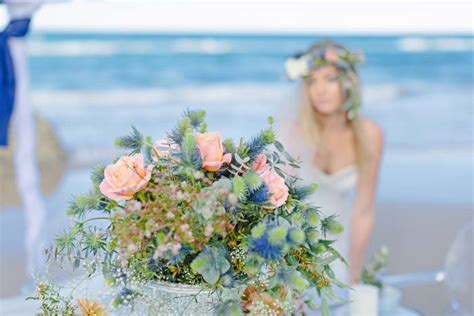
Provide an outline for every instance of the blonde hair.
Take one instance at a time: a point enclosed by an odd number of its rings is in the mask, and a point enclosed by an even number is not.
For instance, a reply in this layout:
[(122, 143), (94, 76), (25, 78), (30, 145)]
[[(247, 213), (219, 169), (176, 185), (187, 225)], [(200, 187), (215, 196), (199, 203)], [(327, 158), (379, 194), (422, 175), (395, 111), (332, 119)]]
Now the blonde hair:
[[(305, 145), (309, 146), (312, 149), (317, 150), (319, 141), (319, 136), (320, 127), (318, 123), (318, 116), (321, 116), (315, 109), (311, 100), (307, 86), (303, 81), (300, 91), (299, 100), (299, 108), (296, 119), (295, 126)], [(355, 140), (355, 148), (356, 164), (359, 170), (363, 169), (366, 164), (372, 156), (365, 130), (363, 126), (363, 120), (359, 115), (352, 119), (348, 119), (346, 111), (346, 120), (354, 134)], [(359, 85), (351, 87), (353, 89), (360, 89)], [(360, 93), (358, 90), (354, 93)]]

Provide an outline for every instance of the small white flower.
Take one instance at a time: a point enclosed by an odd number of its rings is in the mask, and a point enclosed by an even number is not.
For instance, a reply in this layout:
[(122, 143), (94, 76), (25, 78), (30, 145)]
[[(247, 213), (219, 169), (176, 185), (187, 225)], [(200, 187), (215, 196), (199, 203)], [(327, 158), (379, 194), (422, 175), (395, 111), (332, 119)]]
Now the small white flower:
[(294, 80), (301, 78), (305, 76), (309, 75), (310, 71), (309, 66), (309, 60), (310, 56), (306, 55), (303, 55), (298, 58), (291, 58), (287, 59), (285, 63), (285, 67), (286, 73), (289, 79)]

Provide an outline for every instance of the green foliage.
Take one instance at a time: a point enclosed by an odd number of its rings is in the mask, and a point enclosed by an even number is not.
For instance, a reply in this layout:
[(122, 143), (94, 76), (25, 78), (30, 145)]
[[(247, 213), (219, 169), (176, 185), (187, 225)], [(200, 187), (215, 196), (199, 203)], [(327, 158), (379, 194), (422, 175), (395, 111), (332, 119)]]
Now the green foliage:
[(100, 164), (94, 168), (90, 173), (90, 178), (93, 183), (95, 189), (98, 190), (100, 183), (103, 181), (104, 177), (105, 166), (101, 164)]
[(253, 192), (258, 189), (262, 185), (262, 181), (260, 176), (254, 172), (252, 171), (246, 171), (242, 176), (243, 179), (249, 191), (249, 192)]
[(306, 278), (304, 278), (302, 274), (298, 271), (293, 271), (287, 274), (287, 280), (290, 287), (300, 292), (302, 292), (307, 288), (309, 287), (309, 283)]
[(248, 163), (250, 160), (249, 156), (243, 159), (242, 159), (238, 153), (235, 153), (233, 156), (235, 162), (233, 162), (228, 170), (232, 175), (237, 176), (241, 175), (250, 169), (249, 165), (248, 167)]
[(264, 223), (260, 223), (258, 224), (252, 228), (251, 233), (252, 238), (257, 239), (261, 237), (265, 232), (266, 226)]
[(232, 139), (230, 138), (225, 138), (223, 142), (223, 146), (226, 153), (233, 153), (235, 152), (234, 143)]
[(187, 109), (183, 114), (184, 119), (185, 118), (189, 118), (191, 126), (194, 128), (196, 128), (202, 125), (202, 123), (204, 123), (206, 112), (202, 110), (191, 110)]
[(90, 192), (89, 194), (85, 195), (78, 196), (70, 205), (66, 212), (68, 216), (80, 217), (84, 216), (88, 212), (99, 209), (101, 201), (102, 195), (97, 192)]
[(204, 121), (205, 115), (205, 111), (199, 110), (191, 110), (187, 109), (183, 114), (183, 118), (180, 120), (178, 122), (174, 129), (172, 130), (169, 136), (172, 141), (177, 144), (181, 144), (186, 134), (191, 131), (199, 129), (204, 131), (208, 128)]
[(233, 183), (232, 192), (236, 195), (239, 200), (240, 201), (244, 201), (246, 198), (248, 192), (248, 188), (246, 184), (246, 182), (243, 178), (239, 176), (235, 176), (233, 179)]
[(321, 224), (322, 226), (323, 233), (325, 236), (327, 232), (328, 232), (332, 234), (338, 234), (343, 232), (344, 231), (344, 227), (338, 222), (337, 223), (336, 217), (335, 215), (331, 215), (322, 220)]
[(244, 314), (242, 311), (241, 305), (239, 301), (235, 300), (227, 300), (218, 306), (216, 313), (216, 315), (221, 316), (243, 316)]
[(274, 245), (279, 245), (285, 241), (287, 236), (288, 230), (286, 227), (282, 226), (278, 226), (273, 228), (272, 228), (269, 233), (269, 242)]
[(132, 132), (130, 135), (121, 137), (117, 139), (116, 138), (115, 144), (117, 147), (126, 149), (130, 150), (132, 154), (138, 153), (141, 152), (144, 141), (143, 135), (132, 125)]
[(364, 268), (361, 274), (361, 283), (373, 285), (379, 288), (379, 289), (383, 288), (383, 284), (379, 277), (379, 273), (388, 266), (389, 261), (388, 258), (389, 254), (387, 246), (383, 246), (380, 250), (375, 253)]
[(294, 243), (299, 244), (303, 243), (305, 239), (305, 235), (304, 231), (298, 228), (296, 229), (292, 229), (290, 232), (290, 238)]
[(185, 133), (182, 140), (181, 144), (182, 156), (184, 162), (188, 164), (194, 164), (195, 160), (196, 148), (196, 142), (192, 131), (188, 129)]
[(315, 193), (319, 186), (319, 185), (314, 183), (306, 186), (296, 187), (291, 187), (289, 193), (296, 199), (300, 200), (304, 200), (310, 196)]
[(306, 214), (306, 218), (308, 225), (310, 225), (312, 227), (317, 227), (320, 223), (320, 217), (318, 212), (314, 209), (309, 209)]
[(28, 300), (38, 300), (40, 303), (40, 313), (37, 315), (44, 316), (54, 315), (73, 316), (77, 315), (77, 306), (72, 303), (72, 296), (65, 296), (61, 295), (60, 290), (50, 284), (42, 282), (37, 285), (36, 293), (35, 296), (25, 298)]
[(230, 265), (226, 258), (226, 253), (225, 249), (221, 246), (216, 246), (212, 247), (206, 247), (204, 251), (199, 254), (191, 263), (191, 269), (196, 273), (201, 274), (205, 281), (210, 284), (216, 284), (220, 277), (230, 269)]

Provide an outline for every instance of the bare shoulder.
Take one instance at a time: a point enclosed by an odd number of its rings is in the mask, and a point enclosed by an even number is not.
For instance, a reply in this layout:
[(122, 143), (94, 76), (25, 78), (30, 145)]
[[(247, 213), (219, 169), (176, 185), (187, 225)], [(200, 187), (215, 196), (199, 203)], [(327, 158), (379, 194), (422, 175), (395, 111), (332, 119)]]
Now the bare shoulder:
[(362, 126), (366, 133), (369, 142), (373, 147), (373, 149), (377, 152), (381, 152), (383, 149), (384, 141), (384, 137), (382, 128), (377, 124), (373, 121), (367, 118), (361, 118)]

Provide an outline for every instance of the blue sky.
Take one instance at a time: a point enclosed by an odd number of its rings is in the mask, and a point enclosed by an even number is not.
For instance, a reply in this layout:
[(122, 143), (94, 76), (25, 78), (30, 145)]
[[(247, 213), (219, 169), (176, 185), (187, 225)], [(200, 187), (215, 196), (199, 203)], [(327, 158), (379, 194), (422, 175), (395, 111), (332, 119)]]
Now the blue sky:
[[(52, 3), (44, 5), (34, 19), (34, 28), (40, 30), (65, 31), (182, 32), (213, 32), (224, 33), (228, 32), (249, 33), (352, 33), (372, 34), (403, 33), (472, 33), (473, 7), (471, 1), (381, 1), (335, 1), (305, 0), (301, 1), (249, 0), (232, 1), (228, 0), (210, 0), (206, 1), (190, 0), (85, 0), (67, 1), (45, 0)], [(0, 11), (0, 25), (7, 23), (5, 8)]]

